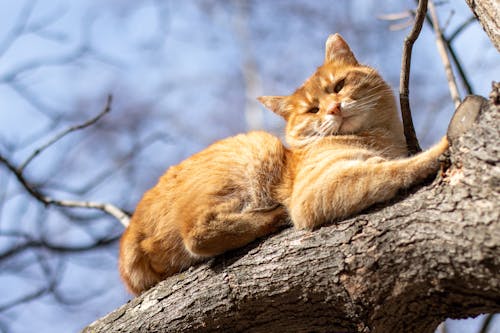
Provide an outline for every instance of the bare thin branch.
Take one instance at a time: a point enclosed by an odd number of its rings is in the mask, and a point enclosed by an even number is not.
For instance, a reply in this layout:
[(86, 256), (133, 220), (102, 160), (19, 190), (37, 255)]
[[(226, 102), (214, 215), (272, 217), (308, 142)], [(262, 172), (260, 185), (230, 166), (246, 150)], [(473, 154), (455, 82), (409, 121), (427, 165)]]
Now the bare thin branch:
[(462, 82), (462, 83), (467, 95), (473, 95), (474, 91), (465, 71), (463, 66), (454, 49), (451, 45), (451, 42), (446, 42), (446, 45), (449, 53), (453, 61), (458, 72), (458, 74)]
[(118, 219), (125, 227), (128, 226), (130, 216), (123, 210), (109, 203), (104, 203), (88, 201), (59, 200), (46, 195), (37, 190), (33, 184), (27, 180), (23, 174), (23, 171), (27, 164), (42, 151), (62, 138), (66, 135), (77, 130), (87, 127), (95, 123), (107, 113), (111, 110), (111, 96), (108, 96), (107, 102), (105, 107), (101, 113), (83, 124), (71, 127), (57, 135), (48, 142), (36, 150), (28, 158), (20, 167), (16, 167), (14, 164), (1, 154), (0, 155), (0, 163), (4, 164), (16, 177), (23, 187), (36, 199), (45, 205), (52, 205), (61, 207), (82, 208), (94, 209), (102, 211)]
[(7, 35), (4, 39), (0, 44), (0, 56), (4, 54), (20, 36), (24, 31), (35, 6), (35, 1), (27, 1), (24, 6), (21, 10), (17, 18), (15, 23), (7, 34)]
[(450, 43), (466, 28), (472, 23), (476, 21), (477, 21), (476, 17), (472, 15), (471, 17), (470, 17), (465, 21), (448, 37), (447, 41)]
[(432, 22), (433, 27), (436, 38), (436, 44), (442, 61), (445, 69), (446, 74), (451, 97), (454, 103), (456, 109), (460, 104), (461, 100), (456, 81), (447, 52), (447, 48), (445, 44), (445, 39), (439, 24), (439, 21), (435, 6), (432, 0), (429, 0), (429, 11)]
[(409, 82), (410, 76), (411, 56), (413, 45), (420, 33), (427, 9), (427, 0), (420, 0), (418, 6), (416, 13), (415, 22), (412, 29), (409, 34), (405, 39), (403, 48), (402, 65), (400, 79), (400, 86), (399, 90), (401, 111), (402, 115), (405, 136), (408, 150), (411, 155), (421, 151), (415, 132), (411, 112), (409, 101)]
[(38, 298), (44, 295), (50, 291), (47, 287), (43, 287), (39, 289), (25, 295), (17, 299), (11, 301), (7, 303), (0, 305), (0, 313), (13, 307), (30, 301)]
[(405, 19), (412, 18), (412, 11), (409, 10), (401, 12), (378, 15), (377, 17), (378, 19), (383, 20), (392, 21)]
[(115, 163), (111, 167), (104, 170), (99, 173), (93, 178), (78, 187), (72, 187), (62, 182), (57, 181), (44, 183), (44, 186), (48, 186), (52, 188), (57, 188), (58, 191), (64, 191), (68, 193), (79, 195), (85, 195), (91, 190), (102, 184), (115, 173), (129, 163), (136, 154), (144, 149), (157, 142), (161, 142), (168, 143), (169, 138), (163, 132), (154, 132), (141, 141), (134, 143), (127, 153), (117, 159)]
[(441, 30), (443, 32), (447, 30), (455, 14), (455, 11), (453, 10), (452, 9), (449, 13), (447, 18), (444, 24), (442, 25)]
[(98, 121), (105, 115), (110, 112), (111, 108), (112, 99), (112, 95), (108, 95), (106, 103), (104, 109), (96, 116), (81, 124), (70, 127), (60, 133), (59, 133), (49, 140), (44, 144), (38, 148), (20, 165), (18, 169), (21, 174), (29, 163), (42, 152), (49, 147), (67, 135), (78, 130), (80, 130), (90, 126), (94, 124)]
[[(24, 238), (23, 242), (1, 253), (0, 254), (0, 261), (3, 261), (33, 248), (42, 248), (52, 252), (65, 253), (74, 253), (83, 252), (112, 245), (120, 238), (120, 234), (109, 238), (98, 239), (88, 244), (74, 246), (54, 244), (45, 240), (34, 239), (32, 236), (20, 234), (17, 236), (14, 232), (10, 233), (13, 237)], [(9, 234), (1, 232), (1, 236), (9, 236)]]
[[(473, 95), (474, 91), (472, 85), (469, 80), (463, 66), (454, 49), (452, 45), (453, 40), (458, 36), (463, 29), (476, 20), (474, 16), (470, 18), (465, 22), (451, 34), (451, 37), (447, 38), (444, 35), (444, 43), (457, 71), (467, 95)], [(426, 21), (433, 30), (433, 24), (430, 16), (426, 14)], [(419, 0), (415, 0), (416, 4)]]
[(494, 314), (487, 314), (483, 322), (480, 330), (479, 333), (488, 333), (489, 331), (490, 326), (492, 321), (494, 317)]
[(116, 218), (127, 228), (130, 217), (125, 211), (111, 204), (87, 201), (58, 200), (45, 195), (38, 191), (19, 171), (9, 160), (0, 154), (0, 163), (4, 164), (16, 177), (23, 187), (37, 200), (46, 205), (53, 205), (61, 207), (82, 208), (96, 209), (104, 212)]
[(397, 13), (393, 13), (385, 14), (377, 16), (378, 19), (388, 21), (403, 21), (401, 22), (395, 23), (390, 25), (389, 28), (390, 31), (397, 31), (405, 29), (413, 24), (414, 14), (413, 10), (408, 10), (403, 12)]
[(60, 280), (60, 275), (61, 269), (60, 269), (62, 262), (58, 266), (55, 273), (48, 263), (46, 258), (38, 252), (37, 256), (37, 260), (39, 264), (41, 269), (47, 280), (47, 285), (36, 290), (34, 292), (28, 293), (16, 299), (6, 303), (0, 305), (0, 313), (4, 311), (8, 310), (13, 307), (29, 302), (45, 295), (49, 293), (54, 292)]
[(123, 226), (127, 227), (129, 223), (130, 217), (125, 211), (121, 209), (116, 206), (109, 203), (104, 203), (88, 201), (82, 201), (60, 200), (56, 200), (51, 198), (47, 198), (51, 200), (47, 203), (62, 207), (81, 208), (86, 208), (100, 210), (118, 219)]
[[(63, 112), (60, 109), (54, 108), (46, 104), (37, 96), (33, 93), (26, 87), (18, 81), (13, 80), (11, 81), (5, 81), (11, 89), (17, 93), (20, 97), (33, 106), (34, 110), (42, 114), (48, 118), (55, 122), (59, 121)], [(4, 79), (0, 77), (0, 82)]]

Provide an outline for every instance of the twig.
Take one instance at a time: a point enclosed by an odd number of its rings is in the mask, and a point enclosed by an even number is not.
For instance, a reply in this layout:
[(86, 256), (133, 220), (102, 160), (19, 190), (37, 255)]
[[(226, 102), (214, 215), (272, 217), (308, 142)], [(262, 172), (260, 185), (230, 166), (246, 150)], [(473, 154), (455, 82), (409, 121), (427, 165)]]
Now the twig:
[(392, 21), (400, 21), (404, 19), (405, 19), (405, 21), (400, 23), (395, 23), (390, 25), (389, 28), (390, 31), (396, 31), (406, 29), (407, 27), (412, 25), (413, 21), (414, 15), (413, 11), (409, 10), (403, 12), (397, 13), (386, 14), (377, 16), (377, 18), (381, 20)]
[(106, 100), (106, 104), (104, 108), (98, 115), (91, 119), (90, 119), (82, 124), (73, 126), (70, 127), (58, 134), (44, 144), (38, 148), (20, 165), (18, 169), (21, 174), (29, 163), (43, 151), (64, 137), (70, 133), (83, 129), (92, 125), (99, 121), (103, 116), (111, 110), (111, 104), (113, 97), (110, 95), (108, 95), (108, 99)]
[(451, 97), (453, 101), (456, 109), (460, 104), (461, 100), (456, 81), (450, 62), (446, 48), (442, 31), (440, 27), (438, 18), (436, 10), (433, 1), (429, 0), (429, 11), (431, 18), (436, 38), (436, 42), (439, 53), (444, 66), (448, 82)]
[(490, 325), (495, 314), (493, 314), (489, 313), (491, 314), (487, 314), (484, 320), (480, 330), (479, 333), (487, 333), (489, 330)]
[(470, 82), (466, 74), (461, 62), (456, 54), (456, 53), (450, 42), (446, 42), (446, 45), (449, 53), (454, 63), (459, 75), (467, 95), (473, 95), (474, 91)]
[[(455, 50), (452, 46), (452, 43), (459, 34), (467, 27), (473, 22), (476, 22), (477, 20), (475, 16), (471, 16), (471, 17), (461, 24), (449, 37), (445, 39), (445, 44), (458, 72), (458, 74), (462, 82), (464, 88), (467, 95), (471, 95), (475, 93), (470, 82), (465, 72), (464, 67), (456, 54)], [(432, 23), (430, 17), (428, 17), (427, 20), (431, 25)]]
[(32, 300), (40, 297), (44, 295), (50, 291), (47, 287), (43, 287), (31, 293), (25, 295), (19, 298), (6, 303), (0, 305), (0, 313), (20, 304), (26, 303)]
[(73, 194), (80, 195), (85, 195), (92, 189), (101, 184), (115, 172), (119, 170), (123, 167), (135, 156), (142, 150), (159, 141), (167, 143), (169, 138), (163, 133), (159, 132), (155, 132), (145, 138), (140, 142), (136, 142), (129, 150), (128, 152), (116, 160), (114, 165), (109, 168), (98, 173), (95, 177), (79, 187), (73, 188), (61, 182), (49, 182), (44, 184), (44, 186), (57, 187), (57, 191), (62, 191)]
[(467, 27), (472, 23), (476, 21), (476, 17), (472, 15), (471, 17), (470, 17), (459, 26), (447, 39), (447, 42), (450, 43)]
[(396, 13), (392, 13), (379, 15), (376, 17), (381, 20), (394, 21), (405, 19), (412, 18), (412, 12), (411, 10), (407, 10), (405, 11)]
[(112, 99), (112, 95), (108, 95), (106, 103), (104, 108), (98, 115), (79, 125), (72, 126), (63, 131), (55, 136), (37, 149), (20, 165), (18, 169), (21, 174), (28, 164), (37, 156), (42, 152), (53, 144), (72, 132), (85, 128), (94, 124), (102, 118), (106, 114), (110, 112), (111, 108)]
[[(117, 235), (109, 238), (99, 239), (89, 244), (74, 246), (69, 246), (53, 244), (47, 241), (35, 239), (28, 235), (20, 235), (19, 238), (24, 238), (24, 242), (14, 246), (11, 248), (1, 253), (0, 254), (0, 261), (3, 261), (26, 251), (35, 248), (42, 248), (48, 250), (52, 252), (65, 253), (75, 253), (82, 252), (94, 249), (111, 245), (118, 241), (121, 235)], [(8, 236), (8, 233), (2, 233), (1, 236)], [(13, 235), (15, 238), (16, 236), (14, 233)]]
[(38, 190), (27, 180), (23, 174), (24, 169), (28, 164), (32, 160), (45, 149), (59, 140), (68, 134), (75, 131), (89, 126), (95, 123), (107, 113), (110, 111), (112, 98), (109, 95), (105, 107), (101, 113), (83, 124), (71, 127), (57, 135), (39, 148), (32, 154), (28, 158), (20, 167), (17, 167), (0, 153), (0, 163), (4, 164), (16, 177), (22, 186), (36, 199), (45, 205), (52, 205), (61, 207), (82, 208), (96, 209), (104, 212), (116, 218), (126, 227), (128, 226), (130, 216), (123, 210), (111, 204), (88, 201), (58, 200), (44, 194)]
[(442, 32), (446, 31), (446, 30), (449, 26), (451, 22), (454, 15), (455, 15), (455, 11), (453, 10), (451, 10), (448, 16), (448, 17), (445, 22), (441, 29)]
[(0, 56), (2, 56), (12, 45), (19, 37), (25, 29), (29, 19), (35, 6), (35, 1), (28, 1), (21, 10), (14, 24), (4, 39), (0, 44)]
[(400, 77), (400, 86), (399, 90), (401, 111), (402, 115), (405, 136), (408, 150), (411, 155), (421, 151), (415, 131), (412, 119), (409, 101), (409, 83), (411, 60), (411, 54), (413, 45), (420, 33), (427, 9), (427, 0), (420, 0), (418, 6), (416, 13), (415, 22), (412, 29), (409, 34), (405, 39), (403, 49), (401, 74)]
[[(47, 286), (41, 288), (31, 293), (29, 293), (19, 298), (1, 305), (0, 306), (0, 313), (7, 310), (11, 309), (11, 308), (31, 301), (41, 297), (49, 293), (54, 292), (59, 281), (58, 276), (59, 278), (60, 274), (54, 272), (48, 264), (46, 258), (40, 254), (37, 254), (37, 259), (43, 273), (47, 279)], [(62, 270), (58, 269), (59, 272)]]
[[(465, 72), (464, 67), (458, 57), (452, 45), (453, 40), (472, 22), (476, 21), (476, 18), (473, 16), (467, 20), (458, 28), (453, 32), (449, 38), (444, 37), (445, 45), (451, 58), (453, 62), (464, 87), (466, 94), (471, 95), (475, 93), (470, 82)], [(426, 21), (433, 30), (433, 24), (430, 16), (426, 14)], [(415, 0), (416, 4), (419, 0)]]
[(125, 211), (111, 204), (87, 201), (58, 200), (45, 195), (33, 187), (19, 171), (9, 160), (0, 154), (0, 163), (4, 164), (16, 177), (23, 187), (36, 199), (45, 205), (53, 205), (61, 207), (80, 208), (87, 208), (100, 210), (116, 218), (127, 228), (130, 219), (129, 215), (125, 213)]

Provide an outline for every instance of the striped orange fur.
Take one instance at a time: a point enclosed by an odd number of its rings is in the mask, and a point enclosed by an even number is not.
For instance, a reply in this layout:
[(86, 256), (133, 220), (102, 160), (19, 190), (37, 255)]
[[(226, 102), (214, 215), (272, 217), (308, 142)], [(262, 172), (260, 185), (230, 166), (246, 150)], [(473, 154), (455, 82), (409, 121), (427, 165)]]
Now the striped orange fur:
[(162, 280), (204, 259), (247, 244), (257, 238), (271, 233), (291, 222), (296, 228), (309, 229), (355, 214), (376, 203), (389, 200), (401, 189), (411, 186), (436, 172), (439, 166), (438, 157), (449, 147), (446, 138), (427, 151), (412, 157), (407, 157), (403, 131), (391, 89), (374, 69), (358, 63), (348, 44), (337, 33), (327, 39), (324, 64), (297, 90), (289, 96), (265, 96), (258, 99), (268, 108), (286, 119), (286, 147), (275, 137), (265, 132), (251, 132), (219, 141), (168, 170), (154, 187), (143, 196), (120, 242), (120, 273), (129, 290), (136, 295)]

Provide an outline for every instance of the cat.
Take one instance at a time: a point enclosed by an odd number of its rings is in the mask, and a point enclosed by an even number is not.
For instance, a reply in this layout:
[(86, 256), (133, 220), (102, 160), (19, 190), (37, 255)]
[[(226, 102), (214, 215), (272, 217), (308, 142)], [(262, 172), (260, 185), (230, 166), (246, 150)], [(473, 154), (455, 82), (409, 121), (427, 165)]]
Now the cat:
[(250, 132), (219, 141), (168, 170), (160, 179), (158, 184), (144, 194), (120, 242), (120, 273), (128, 289), (135, 294), (141, 293), (167, 277), (177, 273), (202, 260), (245, 245), (258, 238), (270, 234), (291, 223), (298, 229), (310, 229), (354, 215), (376, 203), (387, 201), (395, 196), (397, 192), (427, 178), (439, 169), (438, 157), (449, 147), (446, 137), (430, 149), (408, 158), (403, 130), (391, 88), (373, 68), (359, 63), (348, 45), (338, 33), (327, 39), (324, 63), (302, 86), (289, 96), (265, 96), (257, 98), (268, 108), (286, 120), (286, 147), (276, 136), (260, 131)]

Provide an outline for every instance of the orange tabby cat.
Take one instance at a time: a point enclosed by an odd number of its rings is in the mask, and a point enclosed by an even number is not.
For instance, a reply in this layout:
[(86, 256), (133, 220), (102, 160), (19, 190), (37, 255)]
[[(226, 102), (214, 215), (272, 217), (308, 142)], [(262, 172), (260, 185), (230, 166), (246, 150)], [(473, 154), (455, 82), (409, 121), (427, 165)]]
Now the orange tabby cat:
[(137, 295), (166, 277), (174, 274), (203, 259), (246, 244), (257, 238), (273, 232), (291, 221), (296, 228), (311, 228), (355, 214), (375, 203), (391, 199), (398, 191), (426, 178), (437, 171), (439, 165), (437, 159), (449, 146), (446, 138), (429, 150), (413, 157), (406, 159), (405, 141), (394, 98), (390, 88), (374, 69), (358, 63), (349, 47), (339, 34), (328, 37), (324, 64), (292, 95), (259, 97), (262, 103), (287, 121), (286, 131), (287, 149), (276, 137), (264, 132), (252, 132), (219, 141), (168, 170), (160, 179), (157, 185), (147, 192), (139, 203), (129, 226), (122, 237), (120, 249), (120, 273), (129, 290)]

